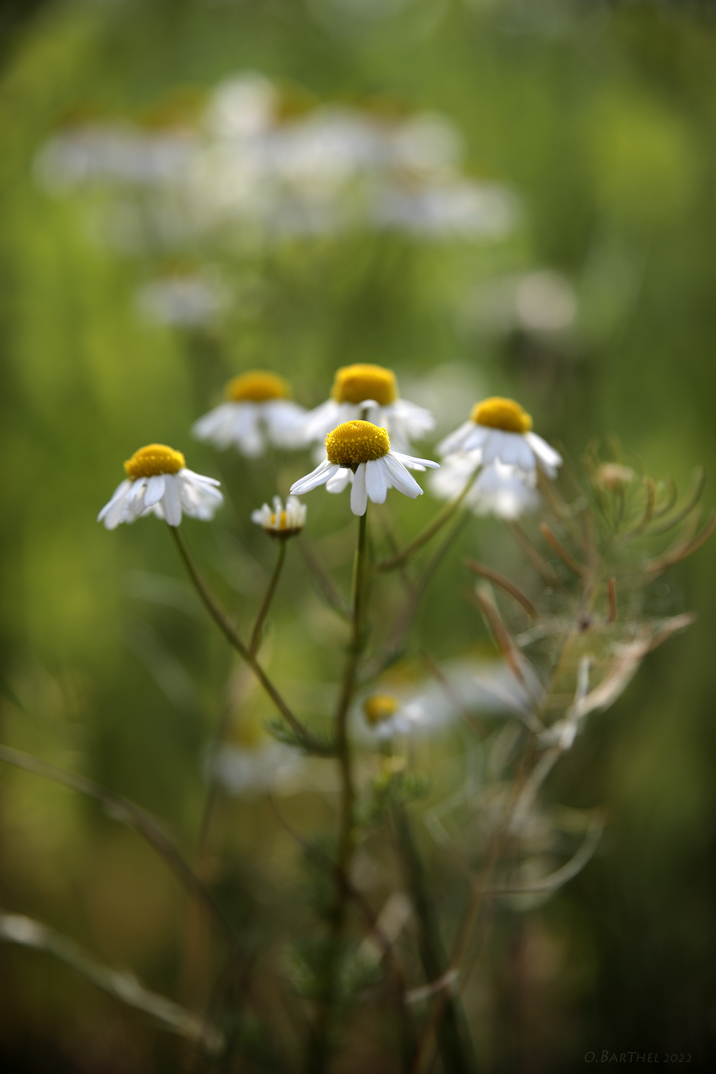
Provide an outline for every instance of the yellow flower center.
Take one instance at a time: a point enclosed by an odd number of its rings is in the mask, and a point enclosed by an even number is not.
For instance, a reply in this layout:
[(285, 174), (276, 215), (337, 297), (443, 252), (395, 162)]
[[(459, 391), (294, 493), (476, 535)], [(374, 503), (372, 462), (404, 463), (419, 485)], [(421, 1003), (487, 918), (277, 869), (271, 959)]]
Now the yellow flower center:
[(510, 399), (499, 397), (491, 397), (475, 405), (471, 413), (471, 420), (477, 424), (510, 432), (524, 434), (532, 429), (532, 418), (518, 403)]
[(257, 370), (244, 373), (233, 378), (227, 385), (225, 391), (226, 398), (235, 402), (253, 402), (258, 403), (273, 399), (288, 398), (291, 393), (287, 381), (279, 375), (266, 371)]
[(182, 453), (174, 450), (166, 445), (156, 444), (151, 444), (140, 449), (128, 460), (123, 465), (130, 480), (162, 474), (174, 474), (185, 467), (185, 459)]
[(394, 714), (400, 704), (397, 699), (391, 695), (385, 694), (374, 694), (367, 698), (363, 703), (363, 708), (367, 721), (374, 726), (379, 723), (390, 718)]
[(356, 364), (337, 369), (331, 395), (337, 402), (357, 404), (367, 400), (373, 400), (383, 407), (392, 403), (398, 398), (397, 380), (394, 373), (390, 370), (380, 366), (368, 364)]
[(386, 430), (364, 420), (355, 420), (340, 425), (326, 437), (325, 445), (329, 461), (334, 464), (355, 470), (359, 464), (378, 459), (388, 454), (390, 450), (390, 440)]

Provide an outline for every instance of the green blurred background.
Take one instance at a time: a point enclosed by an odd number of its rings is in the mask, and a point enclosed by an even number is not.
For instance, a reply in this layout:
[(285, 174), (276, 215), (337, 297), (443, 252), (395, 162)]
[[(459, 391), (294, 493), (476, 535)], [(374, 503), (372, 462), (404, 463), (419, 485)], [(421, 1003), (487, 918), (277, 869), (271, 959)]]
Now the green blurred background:
[[(296, 399), (308, 407), (323, 401), (337, 365), (369, 360), (397, 369), (407, 398), (445, 368), (461, 390), (515, 396), (535, 415), (535, 428), (577, 460), (590, 438), (615, 434), (650, 473), (687, 485), (693, 467), (716, 455), (716, 26), (710, 4), (608, 3), (586, 0), (118, 0), (4, 7), (0, 93), (0, 318), (3, 499), (0, 517), (3, 663), (1, 741), (94, 779), (163, 817), (186, 849), (196, 840), (204, 788), (203, 765), (235, 667), (185, 582), (164, 528), (151, 520), (108, 533), (93, 520), (122, 476), (121, 462), (142, 444), (158, 440), (184, 450), (189, 467), (224, 481), (228, 505), (214, 526), (185, 522), (187, 538), (245, 630), (255, 615), (275, 552), (247, 514), (311, 467), (307, 454), (247, 461), (190, 441), (189, 424), (218, 401), (224, 380), (242, 369), (265, 365), (292, 379)], [(650, 600), (659, 615), (694, 609), (699, 622), (652, 656), (615, 708), (592, 722), (552, 781), (554, 797), (577, 807), (605, 804), (610, 826), (596, 859), (552, 901), (523, 915), (505, 910), (496, 920), (495, 954), (470, 1014), (484, 1071), (576, 1070), (590, 1051), (688, 1053), (703, 1067), (716, 1049), (713, 656), (716, 545), (674, 570)], [(510, 232), (493, 240), (433, 239), (356, 228), (334, 235), (235, 245), (195, 238), (181, 252), (113, 247), (98, 224), (115, 196), (108, 185), (52, 193), (37, 179), (39, 148), (80, 116), (151, 125), (175, 102), (203, 101), (218, 82), (246, 71), (261, 72), (299, 109), (340, 101), (388, 114), (440, 113), (464, 139), (463, 174), (504, 185), (521, 206)], [(0, 907), (45, 921), (112, 964), (130, 966), (149, 987), (179, 998), (184, 900), (173, 879), (134, 834), (105, 817), (94, 804), (31, 775), (4, 767), (0, 775)], [(3, 944), (0, 950), (0, 1053), (8, 1070), (126, 1072), (178, 1069), (177, 1044), (147, 1018), (104, 996), (46, 955)], [(307, 911), (294, 894), (301, 858), (263, 798), (222, 798), (211, 838), (214, 889), (252, 959), (261, 959), (264, 1003), (284, 971), (286, 937), (303, 927)], [(269, 641), (271, 668), (304, 713), (320, 709), (341, 659), (332, 621), (292, 546)], [(441, 659), (486, 651), (485, 631), (465, 599), (464, 551), (510, 568), (497, 524), (475, 521), (463, 534), (421, 615), (417, 634)], [(208, 325), (152, 324), (137, 305), (136, 291), (161, 273), (208, 265), (221, 271), (229, 302)], [(345, 498), (308, 496), (309, 528), (324, 560), (346, 581), (353, 548)], [(514, 283), (537, 275), (575, 312), (547, 324), (513, 313)], [(347, 1070), (391, 1070), (388, 1051), (364, 1027)], [(231, 737), (245, 742), (271, 711), (254, 690), (232, 724)], [(309, 834), (329, 822), (325, 798), (307, 793), (287, 800)], [(405, 536), (431, 517), (436, 504), (428, 497), (393, 505)], [(445, 426), (464, 421), (471, 397)]]

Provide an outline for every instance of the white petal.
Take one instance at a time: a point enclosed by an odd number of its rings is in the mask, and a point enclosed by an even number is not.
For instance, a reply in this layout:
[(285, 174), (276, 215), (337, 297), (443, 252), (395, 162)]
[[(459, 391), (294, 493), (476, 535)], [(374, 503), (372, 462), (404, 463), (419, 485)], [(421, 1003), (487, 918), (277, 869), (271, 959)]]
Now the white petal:
[(243, 403), (235, 405), (232, 425), (233, 431), (232, 439), (239, 451), (250, 457), (255, 457), (262, 454), (265, 448), (264, 440), (260, 428), (260, 410), (258, 405), (253, 403)]
[(344, 421), (349, 420), (342, 416), (345, 407), (334, 400), (330, 399), (308, 413), (304, 420), (303, 431), (306, 441), (323, 440), (327, 434)]
[(126, 496), (130, 489), (132, 483), (128, 480), (124, 480), (117, 488), (109, 502), (104, 506), (97, 517), (97, 521), (103, 521), (105, 526), (109, 530), (114, 529), (123, 519), (122, 517), (124, 512)]
[(304, 445), (306, 438), (304, 433), (305, 409), (292, 401), (283, 399), (269, 401), (263, 404), (263, 417), (267, 427), (269, 438), (275, 446), (286, 449), (297, 448)]
[(192, 480), (193, 483), (198, 483), (207, 484), (213, 486), (219, 486), (221, 481), (204, 475), (200, 475), (195, 472), (185, 468), (180, 471), (181, 474), (189, 476)]
[(366, 463), (366, 488), (369, 499), (374, 503), (381, 504), (385, 502), (389, 485), (389, 473), (383, 459), (381, 458), (376, 460), (371, 460)]
[(355, 473), (352, 487), (350, 503), (352, 512), (356, 515), (361, 516), (365, 514), (367, 506), (366, 467), (366, 463), (360, 463)]
[(127, 515), (135, 519), (141, 515), (145, 509), (144, 499), (147, 486), (147, 478), (141, 477), (132, 482), (132, 486), (127, 495), (126, 502), (126, 509)]
[(164, 475), (152, 475), (148, 480), (144, 501), (145, 507), (151, 507), (160, 500), (164, 494), (165, 486)]
[(485, 442), (483, 450), (483, 459), (486, 466), (497, 460), (505, 464), (513, 465), (518, 467), (526, 472), (535, 469), (535, 458), (532, 450), (522, 434), (493, 429)]
[(176, 476), (176, 481), (179, 492), (181, 506), (187, 515), (204, 520), (210, 520), (223, 501), (223, 497), (220, 491), (213, 484), (208, 484), (200, 475), (196, 475), (190, 471), (183, 469)]
[(435, 426), (435, 419), (432, 413), (428, 410), (404, 399), (398, 399), (390, 407), (386, 408), (389, 422), (391, 427), (400, 428), (408, 438), (418, 438), (431, 431)]
[[(480, 446), (484, 437), (484, 430), (469, 419), (451, 434), (438, 443), (436, 450), (439, 455), (446, 455)], [(472, 442), (477, 439), (477, 443)]]
[(215, 408), (194, 423), (192, 427), (192, 433), (197, 439), (210, 442), (220, 449), (227, 449), (233, 442), (233, 433), (236, 404), (226, 403)]
[(535, 433), (529, 432), (524, 435), (525, 437), (537, 457), (551, 477), (555, 476), (554, 469), (563, 464), (563, 457), (542, 438)]
[(337, 464), (331, 463), (327, 458), (312, 472), (304, 477), (293, 483), (290, 489), (290, 493), (298, 495), (305, 493), (327, 482), (340, 468)]
[(165, 519), (169, 525), (175, 527), (179, 525), (181, 521), (182, 512), (180, 498), (180, 480), (178, 475), (165, 475), (165, 489), (161, 504)]
[(440, 468), (440, 464), (434, 461), (415, 457), (394, 451), (390, 453), (404, 466), (408, 468), (423, 471), (427, 468), (436, 469)]
[(348, 468), (339, 468), (335, 474), (326, 482), (326, 490), (330, 493), (339, 493), (343, 492), (349, 482), (354, 477), (352, 471)]
[(388, 469), (392, 486), (411, 498), (415, 498), (424, 492), (412, 476), (399, 461), (390, 453), (383, 458), (387, 469)]

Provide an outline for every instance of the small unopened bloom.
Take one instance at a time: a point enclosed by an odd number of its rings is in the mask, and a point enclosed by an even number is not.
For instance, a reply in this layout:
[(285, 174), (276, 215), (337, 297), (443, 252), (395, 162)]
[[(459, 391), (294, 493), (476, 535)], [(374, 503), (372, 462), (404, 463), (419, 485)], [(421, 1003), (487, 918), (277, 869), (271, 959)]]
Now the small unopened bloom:
[(636, 478), (636, 474), (634, 470), (620, 463), (603, 463), (598, 469), (596, 473), (596, 483), (603, 488), (612, 491), (621, 491)]
[(385, 428), (397, 447), (408, 450), (411, 439), (422, 437), (433, 429), (435, 423), (432, 414), (428, 410), (400, 398), (396, 376), (392, 370), (377, 365), (360, 363), (338, 369), (336, 373), (330, 399), (306, 415), (303, 432), (307, 442), (320, 441), (338, 426), (351, 420), (364, 419), (379, 427)]
[(99, 513), (98, 521), (103, 521), (106, 528), (111, 530), (121, 523), (132, 523), (140, 516), (152, 513), (174, 527), (180, 525), (182, 514), (204, 520), (210, 520), (223, 500), (217, 480), (197, 474), (186, 468), (183, 454), (165, 445), (152, 444), (138, 450), (124, 465), (128, 478), (117, 487), (111, 499)]
[(285, 449), (297, 448), (303, 441), (302, 424), (306, 410), (290, 399), (290, 387), (285, 379), (270, 371), (250, 371), (235, 377), (226, 385), (225, 394), (227, 401), (207, 413), (193, 425), (192, 432), (197, 439), (211, 442), (221, 450), (233, 446), (245, 456), (258, 456), (264, 452), (267, 440), (277, 447)]
[(311, 473), (293, 484), (290, 490), (292, 494), (303, 494), (325, 483), (328, 492), (342, 492), (352, 478), (351, 509), (356, 516), (365, 514), (368, 499), (379, 504), (385, 502), (388, 488), (394, 487), (413, 499), (424, 492), (407, 469), (423, 471), (427, 468), (438, 468), (438, 463), (392, 451), (387, 431), (364, 420), (355, 420), (341, 424), (326, 437), (325, 443), (327, 458)]
[(293, 496), (287, 498), (285, 510), (280, 498), (276, 495), (273, 499), (273, 511), (266, 502), (258, 509), (252, 512), (251, 518), (254, 523), (262, 526), (264, 530), (269, 536), (280, 539), (285, 539), (298, 535), (302, 530), (305, 524), (306, 514), (306, 506)]
[(538, 466), (551, 480), (557, 476), (557, 470), (563, 461), (558, 452), (532, 431), (532, 418), (520, 405), (511, 399), (492, 397), (474, 406), (469, 420), (442, 441), (437, 447), (438, 453), (444, 457), (467, 452), (474, 453), (473, 458), (477, 464), (487, 466), (495, 462), (514, 467), (524, 473), (534, 473)]

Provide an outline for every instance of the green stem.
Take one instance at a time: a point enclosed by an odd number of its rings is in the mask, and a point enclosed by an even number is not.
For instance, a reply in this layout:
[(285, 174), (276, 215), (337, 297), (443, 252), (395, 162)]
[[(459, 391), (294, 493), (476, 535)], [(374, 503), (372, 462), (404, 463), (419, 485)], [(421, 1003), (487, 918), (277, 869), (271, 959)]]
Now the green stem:
[(285, 560), (286, 553), (287, 539), (283, 538), (278, 538), (279, 549), (276, 564), (252, 633), (249, 648), (250, 655), (255, 656), (260, 645), (262, 632), (279, 580)]
[(329, 946), (319, 1012), (309, 1038), (305, 1067), (307, 1074), (322, 1074), (327, 1068), (330, 1056), (330, 1035), (333, 1010), (338, 989), (341, 959), (340, 948), (350, 891), (348, 875), (354, 846), (355, 792), (348, 727), (348, 716), (355, 689), (360, 659), (364, 644), (364, 621), (366, 597), (367, 551), (367, 511), (359, 520), (359, 530), (353, 581), (353, 607), (351, 641), (336, 710), (335, 747), (341, 782), (340, 824), (335, 869), (336, 889), (334, 902), (330, 915)]
[[(448, 958), (443, 946), (438, 920), (425, 883), (424, 868), (414, 841), (407, 814), (403, 806), (399, 805), (393, 811), (393, 816), (396, 836), (419, 927), (419, 942), (421, 958), (428, 983), (437, 982), (449, 967)], [(468, 1074), (475, 1069), (475, 1059), (470, 1046), (464, 1014), (458, 999), (450, 994), (449, 986), (445, 985), (445, 1004), (442, 1017), (437, 1029), (444, 1070), (454, 1074)]]
[(465, 486), (459, 496), (445, 507), (427, 527), (408, 545), (403, 549), (383, 559), (377, 564), (376, 569), (380, 571), (386, 571), (391, 570), (398, 566), (421, 548), (445, 525), (459, 508), (470, 490), (477, 476), (478, 469), (469, 478)]
[(313, 736), (294, 715), (258, 662), (256, 657), (244, 643), (226, 614), (203, 580), (192, 560), (177, 527), (169, 527), (169, 529), (192, 582), (211, 617), (233, 647), (249, 665), (265, 691), (274, 703), (284, 719), (305, 747), (313, 752), (326, 754), (325, 745)]

